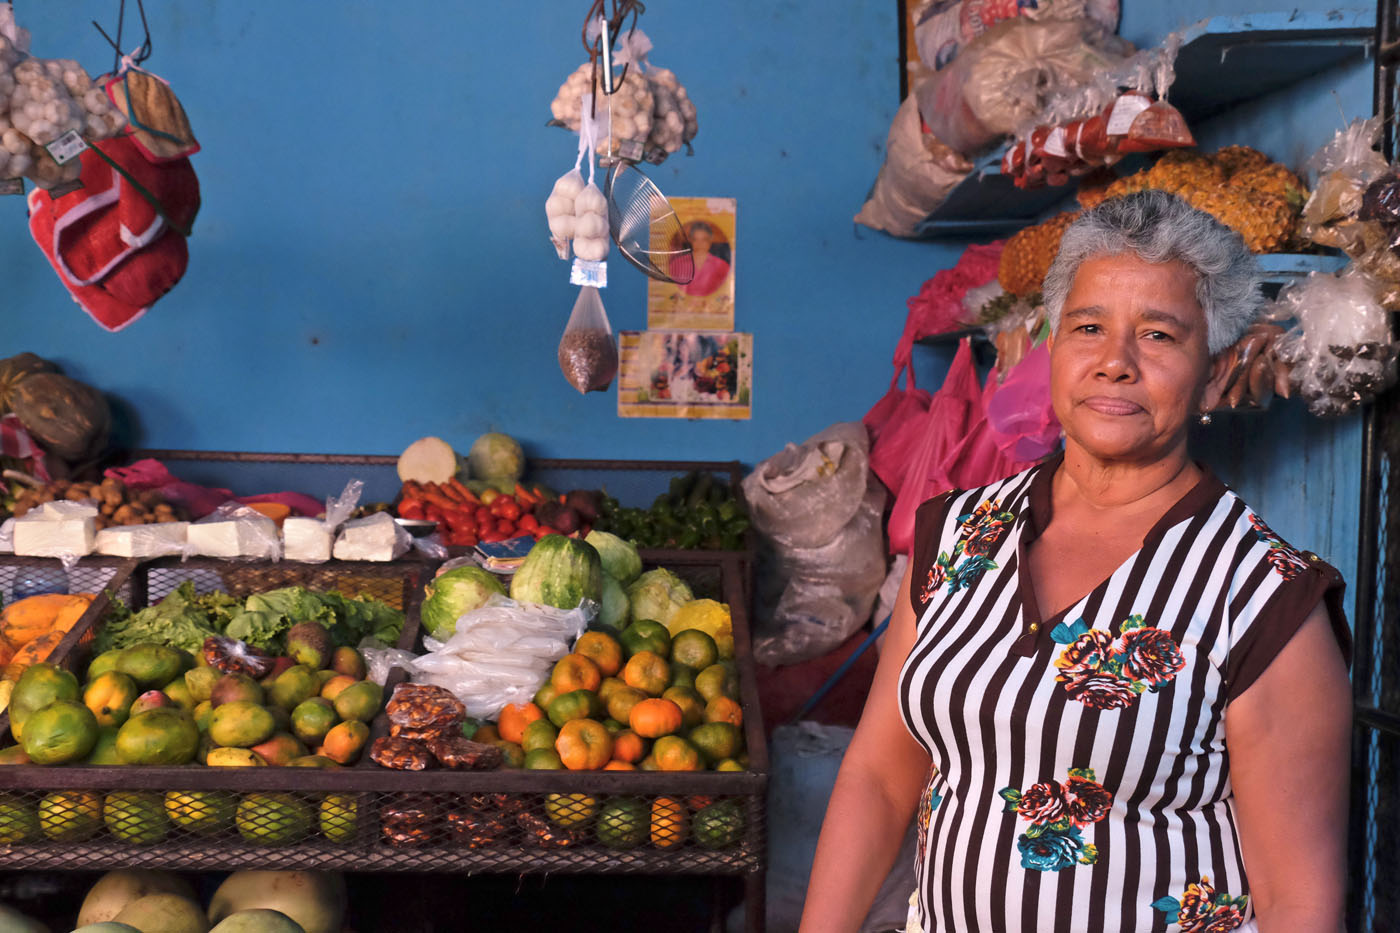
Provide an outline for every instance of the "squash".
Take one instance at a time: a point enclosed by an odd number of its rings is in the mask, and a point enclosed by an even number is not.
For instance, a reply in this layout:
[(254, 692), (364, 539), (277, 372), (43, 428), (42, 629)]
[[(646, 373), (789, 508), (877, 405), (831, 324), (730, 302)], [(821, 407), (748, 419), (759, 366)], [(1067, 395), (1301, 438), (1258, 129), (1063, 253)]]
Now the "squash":
[(60, 373), (59, 368), (55, 364), (32, 353), (24, 352), (0, 361), (0, 415), (11, 412), (13, 394), (21, 381), (29, 376), (40, 373)]
[(65, 633), (80, 619), (94, 598), (93, 594), (43, 594), (25, 598), (9, 605), (0, 614), (0, 634), (8, 643), (16, 648), (23, 648), (35, 639), (53, 631)]
[(546, 535), (533, 546), (512, 579), (509, 596), (516, 601), (548, 605), (563, 609), (575, 609), (584, 598), (597, 603), (602, 599), (602, 573), (601, 560), (596, 549), (586, 542), (560, 535)]
[(10, 663), (15, 652), (14, 647), (6, 640), (0, 636), (0, 668)]
[(14, 388), (11, 399), (11, 408), (25, 428), (45, 450), (67, 461), (76, 462), (99, 453), (106, 447), (110, 425), (110, 409), (104, 396), (94, 388), (58, 373), (40, 372), (23, 377)]

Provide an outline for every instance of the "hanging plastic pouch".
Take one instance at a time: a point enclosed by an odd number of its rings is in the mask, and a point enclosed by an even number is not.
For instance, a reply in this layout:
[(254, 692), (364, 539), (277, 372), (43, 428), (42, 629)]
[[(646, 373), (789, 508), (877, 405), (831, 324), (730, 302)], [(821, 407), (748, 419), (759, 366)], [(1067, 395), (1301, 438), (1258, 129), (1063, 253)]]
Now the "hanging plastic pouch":
[(598, 290), (592, 287), (582, 287), (576, 301), (569, 322), (558, 346), (558, 361), (567, 381), (581, 393), (607, 390), (618, 370), (618, 355), (610, 326)]
[(167, 81), (127, 61), (117, 75), (106, 81), (105, 90), (110, 99), (126, 118), (131, 128), (133, 140), (144, 156), (154, 163), (172, 161), (192, 155), (200, 150), (183, 107)]

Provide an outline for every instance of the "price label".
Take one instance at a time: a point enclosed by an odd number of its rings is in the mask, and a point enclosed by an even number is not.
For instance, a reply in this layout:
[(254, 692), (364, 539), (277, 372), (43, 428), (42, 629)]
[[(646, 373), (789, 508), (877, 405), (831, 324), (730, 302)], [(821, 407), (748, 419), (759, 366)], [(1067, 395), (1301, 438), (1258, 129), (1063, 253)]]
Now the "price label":
[(0, 196), (11, 195), (18, 195), (23, 196), (25, 192), (23, 178), (12, 178), (10, 179), (0, 179)]
[(620, 158), (634, 162), (638, 161), (642, 158), (644, 150), (642, 142), (631, 139), (620, 141), (618, 148), (618, 154)]
[(597, 288), (605, 288), (607, 284), (607, 261), (588, 261), (575, 258), (571, 269), (570, 284), (578, 286), (591, 286)]
[(63, 165), (80, 156), (82, 152), (88, 149), (88, 145), (75, 130), (70, 130), (44, 147), (59, 165)]

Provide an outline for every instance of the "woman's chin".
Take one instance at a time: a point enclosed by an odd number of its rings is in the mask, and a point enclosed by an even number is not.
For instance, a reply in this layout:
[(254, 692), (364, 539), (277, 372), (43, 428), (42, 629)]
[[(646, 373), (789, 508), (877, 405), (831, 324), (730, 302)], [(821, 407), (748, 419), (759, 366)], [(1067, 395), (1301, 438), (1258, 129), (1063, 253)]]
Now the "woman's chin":
[(1143, 431), (1140, 426), (1121, 425), (1121, 427), (1097, 426), (1089, 430), (1074, 431), (1068, 435), (1072, 443), (1089, 455), (1100, 460), (1157, 460), (1164, 452), (1160, 437)]

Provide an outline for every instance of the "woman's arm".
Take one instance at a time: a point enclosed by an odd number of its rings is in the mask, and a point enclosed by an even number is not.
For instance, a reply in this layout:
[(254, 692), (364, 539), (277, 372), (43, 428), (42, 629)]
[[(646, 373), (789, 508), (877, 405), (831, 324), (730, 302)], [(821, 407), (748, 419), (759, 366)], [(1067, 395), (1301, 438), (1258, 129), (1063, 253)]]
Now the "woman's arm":
[(897, 690), (898, 673), (915, 641), (915, 621), (909, 595), (910, 574), (906, 573), (883, 645), (877, 671), (859, 724), (845, 755), (827, 809), (812, 870), (800, 931), (855, 931), (863, 921), (894, 860), (920, 797), (930, 758), (908, 732), (899, 713)]
[(1343, 923), (1352, 697), (1348, 674), (1324, 608), (1320, 603), (1259, 678), (1229, 704), (1226, 716), (1226, 736), (1239, 833), (1254, 908), (1261, 933), (1338, 933)]

